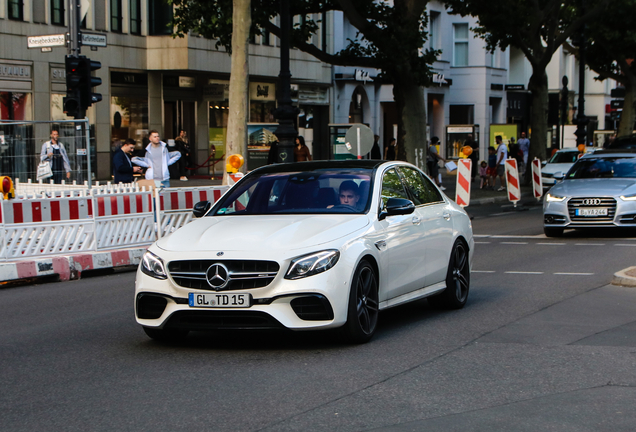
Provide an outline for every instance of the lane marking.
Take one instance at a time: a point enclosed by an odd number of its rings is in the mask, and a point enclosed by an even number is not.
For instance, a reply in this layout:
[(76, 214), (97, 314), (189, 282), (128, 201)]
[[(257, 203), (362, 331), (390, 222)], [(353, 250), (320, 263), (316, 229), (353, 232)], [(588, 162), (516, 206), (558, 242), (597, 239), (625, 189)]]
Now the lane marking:
[(629, 247), (636, 247), (636, 244), (614, 244), (614, 246)]
[(496, 271), (479, 270), (471, 270), (471, 273), (495, 273)]
[(500, 244), (518, 245), (526, 245), (529, 243), (527, 242), (502, 242)]
[(476, 241), (473, 243), (478, 244), (491, 244), (491, 242), (482, 242)]
[(594, 273), (584, 273), (566, 272), (555, 272), (554, 275), (574, 275), (587, 276), (594, 275)]
[(545, 234), (542, 234), (538, 235), (491, 235), (487, 237), (494, 238), (500, 238), (505, 239), (503, 238), (514, 239), (518, 239), (516, 238), (523, 239), (524, 239), (545, 238)]
[(522, 271), (506, 271), (503, 273), (510, 274), (532, 274), (539, 275), (544, 274), (544, 272), (540, 272)]
[(537, 245), (566, 245), (566, 243), (562, 243), (550, 242), (549, 243), (545, 242), (538, 242)]
[(593, 243), (575, 243), (575, 245), (580, 246), (605, 246), (605, 244)]

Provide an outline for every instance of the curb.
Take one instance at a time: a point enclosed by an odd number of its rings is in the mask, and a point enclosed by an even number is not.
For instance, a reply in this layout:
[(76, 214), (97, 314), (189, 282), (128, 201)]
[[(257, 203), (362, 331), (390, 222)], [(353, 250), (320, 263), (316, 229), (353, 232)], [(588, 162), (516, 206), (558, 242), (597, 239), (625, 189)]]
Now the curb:
[(636, 287), (636, 266), (632, 266), (634, 267), (629, 267), (620, 271), (615, 273), (612, 280), (611, 284), (626, 287)]
[(29, 260), (0, 263), (0, 281), (4, 282), (46, 276), (58, 276), (60, 281), (64, 281), (80, 279), (82, 272), (89, 270), (104, 269), (138, 265), (147, 247), (138, 248), (60, 256)]

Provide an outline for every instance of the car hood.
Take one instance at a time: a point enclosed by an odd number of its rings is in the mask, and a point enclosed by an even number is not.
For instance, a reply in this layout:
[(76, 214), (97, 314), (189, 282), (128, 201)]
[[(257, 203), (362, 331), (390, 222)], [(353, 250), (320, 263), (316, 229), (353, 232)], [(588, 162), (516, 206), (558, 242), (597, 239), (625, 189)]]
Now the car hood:
[(636, 179), (620, 178), (603, 178), (599, 179), (577, 179), (565, 180), (555, 185), (549, 193), (560, 196), (579, 197), (586, 196), (590, 197), (603, 196), (611, 196), (630, 195), (636, 193)]
[(224, 216), (204, 217), (188, 224), (168, 236), (157, 241), (156, 246), (165, 250), (178, 252), (211, 251), (229, 251), (249, 249), (251, 251), (294, 250), (327, 243), (346, 236), (365, 227), (370, 223), (367, 215), (287, 215), (261, 216)]
[(547, 174), (553, 174), (557, 172), (563, 172), (563, 174), (566, 174), (568, 170), (572, 167), (573, 163), (552, 163), (550, 164), (546, 164), (541, 170), (542, 173)]

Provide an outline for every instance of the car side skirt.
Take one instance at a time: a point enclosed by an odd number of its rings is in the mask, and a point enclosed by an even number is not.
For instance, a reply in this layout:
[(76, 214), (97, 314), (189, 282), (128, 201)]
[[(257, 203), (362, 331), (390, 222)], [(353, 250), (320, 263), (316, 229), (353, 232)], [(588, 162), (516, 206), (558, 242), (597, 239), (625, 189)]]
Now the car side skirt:
[(379, 309), (382, 310), (397, 306), (405, 303), (413, 301), (418, 299), (427, 297), (440, 292), (446, 288), (446, 282), (439, 282), (439, 283), (410, 292), (388, 300), (379, 303)]

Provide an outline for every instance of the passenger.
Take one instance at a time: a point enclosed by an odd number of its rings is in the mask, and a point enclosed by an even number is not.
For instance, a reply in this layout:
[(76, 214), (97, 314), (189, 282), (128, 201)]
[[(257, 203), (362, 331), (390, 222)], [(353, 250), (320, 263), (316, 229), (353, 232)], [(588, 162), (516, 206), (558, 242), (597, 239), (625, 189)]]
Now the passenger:
[[(354, 181), (350, 180), (346, 180), (341, 183), (339, 189), (339, 204), (356, 208), (357, 205), (360, 198), (358, 185)], [(331, 205), (326, 208), (331, 208), (335, 206)]]

